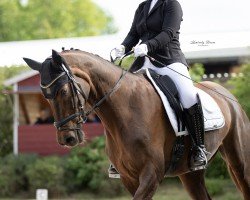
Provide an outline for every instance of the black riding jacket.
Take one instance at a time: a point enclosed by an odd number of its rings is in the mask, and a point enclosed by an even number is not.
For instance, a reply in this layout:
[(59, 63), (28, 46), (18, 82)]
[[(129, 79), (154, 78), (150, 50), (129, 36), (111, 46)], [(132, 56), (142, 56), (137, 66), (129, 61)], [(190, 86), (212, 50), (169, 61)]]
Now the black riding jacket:
[[(140, 40), (147, 45), (148, 49), (148, 55), (154, 58), (167, 65), (177, 62), (183, 63), (184, 65), (188, 66), (185, 58), (180, 48), (179, 37), (179, 32), (183, 14), (181, 6), (177, 0), (158, 0), (158, 1), (149, 13), (150, 5), (152, 0), (148, 0), (141, 3), (137, 9), (134, 18), (131, 28), (128, 34), (122, 44), (125, 46), (125, 52), (130, 51)], [(138, 57), (133, 64), (132, 71), (137, 70), (141, 68), (144, 62), (145, 57)], [(158, 67), (164, 67), (154, 62), (152, 63)]]

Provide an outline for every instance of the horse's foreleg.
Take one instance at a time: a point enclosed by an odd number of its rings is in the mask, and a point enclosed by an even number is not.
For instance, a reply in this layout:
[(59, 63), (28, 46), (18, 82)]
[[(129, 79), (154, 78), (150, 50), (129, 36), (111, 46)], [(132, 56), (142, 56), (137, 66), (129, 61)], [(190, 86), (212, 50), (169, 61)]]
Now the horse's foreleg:
[(151, 200), (159, 184), (159, 181), (158, 181), (155, 169), (152, 163), (148, 163), (150, 164), (145, 165), (139, 176), (139, 186), (134, 195), (133, 200)]
[(204, 175), (205, 171), (203, 170), (198, 170), (200, 171), (196, 171), (181, 175), (179, 177), (182, 182), (183, 185), (192, 198), (192, 199), (197, 200), (211, 200), (211, 199), (207, 191), (205, 184), (205, 180)]

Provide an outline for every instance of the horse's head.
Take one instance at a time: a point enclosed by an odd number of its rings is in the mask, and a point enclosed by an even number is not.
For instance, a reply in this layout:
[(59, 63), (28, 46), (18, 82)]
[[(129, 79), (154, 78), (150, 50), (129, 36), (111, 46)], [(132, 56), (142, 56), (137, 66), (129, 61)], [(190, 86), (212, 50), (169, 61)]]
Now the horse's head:
[(82, 131), (82, 126), (83, 118), (85, 117), (84, 113), (84, 109), (86, 102), (87, 97), (80, 84), (76, 81), (67, 64), (63, 58), (60, 54), (53, 50), (52, 53), (52, 57), (48, 58), (42, 63), (26, 58), (24, 58), (25, 62), (33, 69), (39, 71), (41, 79), (40, 87), (45, 98), (48, 99), (53, 111), (53, 114), (56, 121), (54, 124), (57, 129), (57, 140), (60, 145), (65, 145), (71, 147), (83, 142), (84, 138), (84, 134)]

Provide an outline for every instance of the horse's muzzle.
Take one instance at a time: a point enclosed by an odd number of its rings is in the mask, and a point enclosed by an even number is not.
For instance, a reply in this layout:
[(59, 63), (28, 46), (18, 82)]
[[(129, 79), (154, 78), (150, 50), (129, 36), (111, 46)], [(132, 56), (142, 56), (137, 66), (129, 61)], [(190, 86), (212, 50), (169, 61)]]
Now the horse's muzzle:
[(66, 138), (65, 136), (65, 145), (68, 146), (73, 147), (77, 145), (78, 143), (78, 141), (76, 137), (71, 136), (67, 136)]
[(84, 140), (84, 132), (81, 130), (75, 130), (73, 131), (58, 131), (57, 134), (57, 139), (59, 144), (63, 146), (72, 147), (77, 146), (75, 145), (81, 144)]

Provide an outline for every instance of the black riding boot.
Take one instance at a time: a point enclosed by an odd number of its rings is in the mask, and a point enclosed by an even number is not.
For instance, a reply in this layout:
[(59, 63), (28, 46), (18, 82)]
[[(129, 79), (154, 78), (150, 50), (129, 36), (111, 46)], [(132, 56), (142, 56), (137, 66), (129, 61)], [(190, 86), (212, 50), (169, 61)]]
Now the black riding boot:
[(110, 164), (110, 166), (108, 170), (109, 176), (109, 178), (120, 178), (120, 174), (119, 173), (113, 165), (114, 164)]
[(193, 145), (191, 150), (190, 167), (192, 171), (196, 170), (205, 169), (207, 164), (207, 160), (206, 155), (207, 153), (204, 144), (204, 122), (202, 109), (200, 101), (198, 95), (198, 103), (197, 103), (188, 109), (184, 109), (184, 118), (187, 129), (191, 137)]

